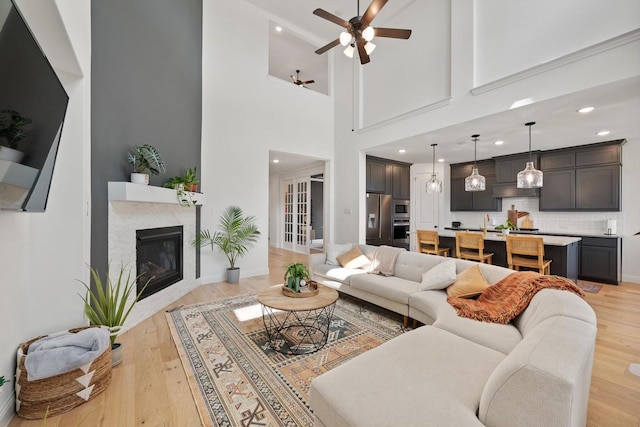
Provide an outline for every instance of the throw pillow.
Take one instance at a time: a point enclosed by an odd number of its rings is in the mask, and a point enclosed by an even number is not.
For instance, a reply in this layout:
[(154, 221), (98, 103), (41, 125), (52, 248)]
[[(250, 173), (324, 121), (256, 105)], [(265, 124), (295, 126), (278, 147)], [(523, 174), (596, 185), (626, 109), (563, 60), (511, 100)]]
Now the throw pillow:
[(490, 285), (486, 280), (480, 271), (479, 264), (465, 270), (458, 274), (455, 282), (447, 288), (447, 295), (453, 297), (468, 298), (472, 298), (481, 294)]
[(337, 257), (347, 252), (352, 248), (352, 244), (338, 244), (328, 243), (326, 249), (326, 264), (339, 266), (340, 264), (337, 259)]
[(363, 254), (358, 245), (354, 245), (352, 249), (341, 255), (337, 257), (337, 260), (342, 267), (349, 269), (356, 269), (361, 268), (369, 264), (370, 260)]
[(422, 275), (422, 281), (419, 287), (419, 291), (428, 290), (437, 290), (446, 288), (457, 280), (456, 269), (456, 264), (454, 260), (446, 260), (433, 267)]

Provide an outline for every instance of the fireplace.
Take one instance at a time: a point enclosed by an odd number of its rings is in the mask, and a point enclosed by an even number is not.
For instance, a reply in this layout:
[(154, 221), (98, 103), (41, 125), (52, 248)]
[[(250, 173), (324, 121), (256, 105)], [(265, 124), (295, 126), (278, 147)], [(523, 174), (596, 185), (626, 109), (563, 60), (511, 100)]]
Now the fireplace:
[(138, 294), (146, 282), (151, 279), (140, 298), (142, 299), (155, 293), (183, 279), (183, 226), (173, 226), (140, 230), (136, 230), (136, 259), (138, 280), (137, 289)]

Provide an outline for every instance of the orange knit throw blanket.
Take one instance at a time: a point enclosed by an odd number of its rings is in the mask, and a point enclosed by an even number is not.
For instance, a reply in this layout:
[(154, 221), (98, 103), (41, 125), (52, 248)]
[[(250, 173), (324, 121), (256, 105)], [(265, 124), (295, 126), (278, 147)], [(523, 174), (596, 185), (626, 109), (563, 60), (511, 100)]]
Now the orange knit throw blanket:
[(455, 308), (459, 316), (465, 317), (481, 321), (506, 324), (523, 312), (537, 292), (546, 288), (550, 288), (570, 291), (584, 297), (583, 291), (570, 280), (559, 276), (546, 276), (536, 272), (526, 271), (524, 272), (514, 272), (500, 281), (484, 290), (477, 300), (454, 297), (448, 297), (447, 301)]

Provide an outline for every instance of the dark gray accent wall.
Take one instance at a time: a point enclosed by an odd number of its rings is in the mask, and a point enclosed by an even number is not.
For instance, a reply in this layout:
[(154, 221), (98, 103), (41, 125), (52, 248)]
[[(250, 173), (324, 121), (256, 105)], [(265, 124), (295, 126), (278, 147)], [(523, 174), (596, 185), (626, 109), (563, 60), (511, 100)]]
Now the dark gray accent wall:
[(148, 143), (156, 147), (167, 165), (167, 172), (160, 176), (151, 176), (150, 185), (161, 186), (170, 177), (183, 174), (186, 168), (196, 166), (200, 171), (200, 157), (202, 101), (202, 0), (92, 0), (92, 13), (92, 136), (91, 173), (92, 179), (91, 264), (102, 272), (107, 272), (107, 223), (108, 215), (107, 182), (112, 181), (129, 181), (127, 153), (132, 146)]

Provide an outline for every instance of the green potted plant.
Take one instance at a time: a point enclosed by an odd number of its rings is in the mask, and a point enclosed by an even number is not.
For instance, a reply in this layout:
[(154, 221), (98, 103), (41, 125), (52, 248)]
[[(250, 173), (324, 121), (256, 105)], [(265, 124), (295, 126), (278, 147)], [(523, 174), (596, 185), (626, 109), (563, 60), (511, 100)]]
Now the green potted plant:
[(200, 182), (197, 178), (197, 167), (192, 168), (188, 168), (185, 172), (183, 180), (184, 187), (186, 191), (197, 192), (197, 187)]
[(502, 230), (503, 235), (504, 234), (509, 234), (510, 230), (516, 230), (519, 228), (512, 221), (508, 219), (505, 224), (501, 224), (497, 226), (496, 227), (497, 230)]
[(132, 277), (131, 270), (122, 264), (115, 282), (108, 276), (103, 280), (96, 269), (89, 266), (94, 288), (81, 281), (86, 289), (85, 296), (80, 295), (84, 303), (85, 314), (92, 325), (102, 325), (109, 328), (112, 347), (112, 366), (118, 365), (122, 359), (122, 348), (120, 343), (116, 343), (116, 339), (133, 307), (138, 301), (144, 290), (153, 277), (146, 282), (136, 295), (137, 280), (140, 276)]
[(131, 182), (135, 183), (148, 185), (149, 181), (149, 175), (145, 172), (148, 171), (154, 175), (158, 175), (166, 171), (166, 167), (159, 153), (156, 148), (149, 144), (133, 146), (132, 151), (128, 153), (128, 162), (132, 169), (131, 178)]
[(285, 286), (286, 286), (293, 291), (299, 293), (300, 291), (300, 286), (304, 286), (309, 278), (309, 272), (307, 268), (304, 264), (300, 263), (291, 263), (286, 266), (285, 276), (284, 274)]
[(193, 243), (201, 247), (210, 246), (213, 251), (215, 245), (225, 254), (229, 262), (230, 266), (227, 270), (227, 283), (238, 283), (240, 272), (239, 268), (235, 266), (236, 260), (247, 253), (249, 247), (255, 243), (260, 235), (260, 232), (254, 222), (256, 218), (253, 216), (244, 216), (242, 209), (237, 206), (230, 206), (225, 209), (219, 221), (219, 230), (212, 233), (208, 230), (202, 230), (196, 237)]
[(18, 163), (22, 160), (25, 154), (18, 150), (18, 143), (24, 139), (28, 135), (29, 131), (27, 128), (33, 121), (23, 116), (18, 112), (10, 109), (6, 109), (0, 112), (0, 138), (6, 139), (6, 146), (0, 147), (0, 158)]

